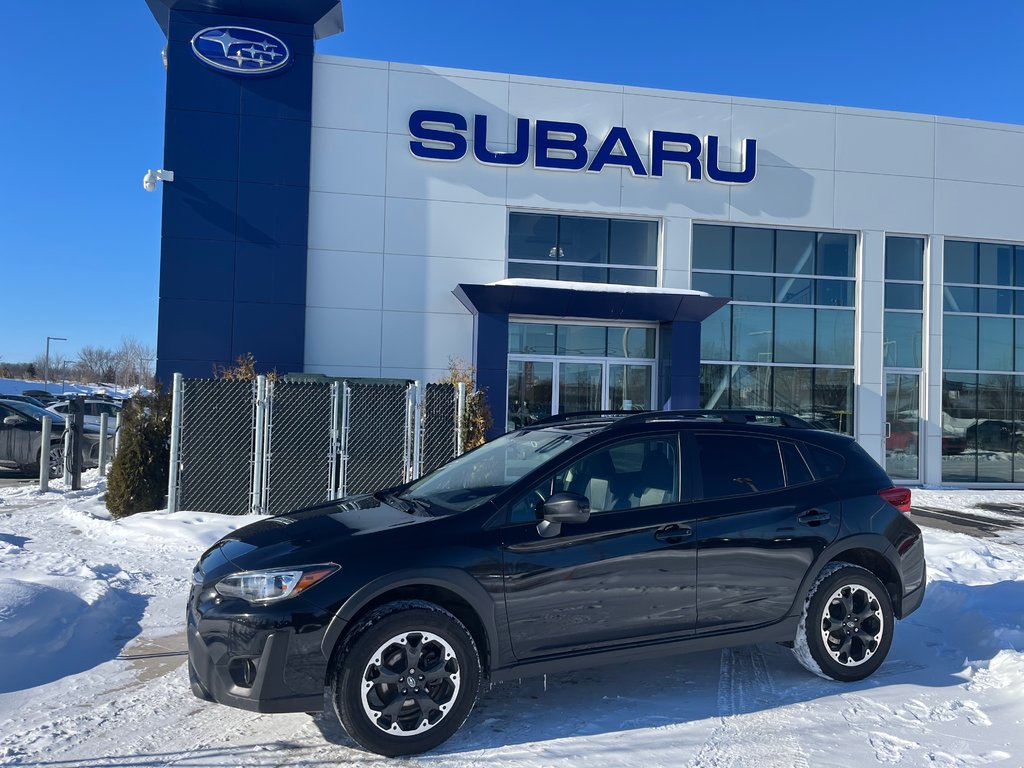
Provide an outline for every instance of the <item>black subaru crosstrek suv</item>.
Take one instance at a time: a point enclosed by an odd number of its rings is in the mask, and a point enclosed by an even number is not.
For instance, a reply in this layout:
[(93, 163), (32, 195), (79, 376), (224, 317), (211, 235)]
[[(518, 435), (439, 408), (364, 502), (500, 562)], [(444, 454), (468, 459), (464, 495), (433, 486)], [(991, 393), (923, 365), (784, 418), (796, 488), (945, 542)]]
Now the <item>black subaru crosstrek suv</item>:
[(695, 411), (569, 415), (511, 432), (406, 485), (274, 516), (229, 534), (203, 554), (194, 570), (187, 615), (191, 688), (200, 698), (259, 712), (323, 711), (326, 691), (346, 732), (369, 750), (390, 756), (423, 752), (444, 743), (466, 720), (485, 678), (493, 681), (614, 662), (632, 663), (661, 655), (754, 643), (783, 642), (811, 672), (839, 681), (861, 680), (880, 667), (893, 641), (894, 623), (919, 607), (925, 590), (925, 562), (920, 529), (909, 519), (910, 490), (895, 487), (884, 471), (850, 437), (819, 431), (787, 414), (745, 411)]

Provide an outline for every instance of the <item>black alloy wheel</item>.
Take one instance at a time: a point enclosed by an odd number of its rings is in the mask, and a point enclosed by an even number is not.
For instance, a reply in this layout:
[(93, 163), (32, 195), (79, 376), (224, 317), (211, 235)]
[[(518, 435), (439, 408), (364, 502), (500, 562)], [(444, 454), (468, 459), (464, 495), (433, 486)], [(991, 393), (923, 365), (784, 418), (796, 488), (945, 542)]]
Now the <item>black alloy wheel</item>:
[(453, 615), (436, 605), (419, 601), (386, 604), (363, 619), (350, 635), (345, 649), (338, 655), (333, 677), (332, 696), (339, 719), (350, 736), (368, 750), (390, 757), (425, 752), (441, 744), (458, 730), (475, 704), (480, 684), (480, 661), (475, 642), (465, 626)]
[(805, 603), (804, 612), (794, 647), (796, 658), (809, 670), (829, 679), (848, 682), (864, 679), (873, 673), (884, 661), (892, 642), (894, 626), (894, 616), (889, 595), (884, 586), (870, 571), (849, 563), (832, 563), (825, 568), (812, 588)]

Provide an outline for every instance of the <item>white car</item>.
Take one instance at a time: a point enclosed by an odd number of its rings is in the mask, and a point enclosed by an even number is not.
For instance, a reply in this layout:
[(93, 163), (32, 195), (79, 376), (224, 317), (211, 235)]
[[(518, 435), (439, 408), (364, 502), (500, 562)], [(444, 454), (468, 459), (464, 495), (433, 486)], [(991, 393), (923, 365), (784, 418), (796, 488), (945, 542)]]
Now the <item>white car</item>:
[[(116, 428), (116, 419), (122, 408), (121, 404), (109, 400), (93, 399), (85, 399), (84, 404), (84, 424), (99, 426), (101, 414), (106, 413), (108, 417), (108, 433), (113, 433)], [(70, 407), (69, 401), (64, 400), (51, 405), (46, 408), (63, 419)]]

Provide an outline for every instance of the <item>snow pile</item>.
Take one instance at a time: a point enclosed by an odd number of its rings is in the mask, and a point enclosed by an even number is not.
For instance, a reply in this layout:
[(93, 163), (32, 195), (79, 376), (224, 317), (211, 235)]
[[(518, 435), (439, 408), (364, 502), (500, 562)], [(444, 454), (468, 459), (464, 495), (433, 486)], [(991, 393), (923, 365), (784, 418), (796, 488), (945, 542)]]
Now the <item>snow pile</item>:
[[(898, 624), (891, 654), (877, 673), (860, 684), (839, 684), (805, 672), (786, 648), (774, 645), (735, 648), (504, 683), (486, 691), (463, 729), (438, 751), (413, 761), (423, 768), (594, 766), (785, 768), (810, 765), (971, 767), (989, 764), (1017, 768), (1024, 763), (1024, 530), (986, 539), (925, 528), (930, 583), (922, 608)], [(183, 615), (191, 568), (199, 554), (219, 537), (256, 518), (158, 510), (114, 522), (103, 508), (104, 483), (91, 471), (81, 492), (66, 492), (59, 482), (45, 495), (28, 486), (0, 489), (0, 766), (221, 766), (396, 765), (356, 749), (331, 716), (261, 715), (199, 701), (190, 692), (184, 662)], [(942, 491), (949, 508), (1008, 503), (1005, 493)]]

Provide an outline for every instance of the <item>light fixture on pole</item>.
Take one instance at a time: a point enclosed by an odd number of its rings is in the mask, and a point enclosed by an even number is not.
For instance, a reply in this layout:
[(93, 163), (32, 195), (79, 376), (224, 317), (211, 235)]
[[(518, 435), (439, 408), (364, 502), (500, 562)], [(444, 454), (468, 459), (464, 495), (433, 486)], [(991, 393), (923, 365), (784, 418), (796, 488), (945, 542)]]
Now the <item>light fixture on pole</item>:
[(64, 337), (58, 337), (46, 336), (45, 368), (44, 379), (44, 389), (48, 392), (49, 366), (49, 349), (50, 341), (53, 340), (67, 341), (68, 339)]

